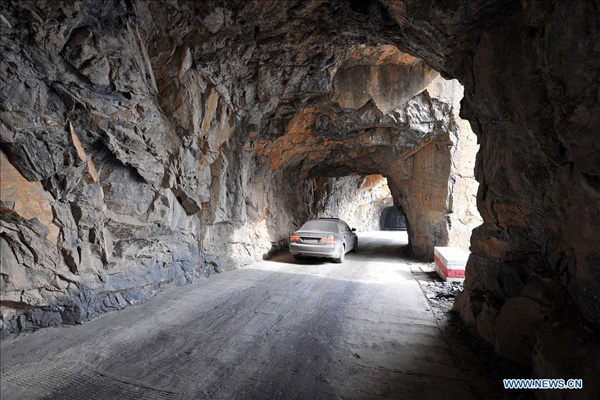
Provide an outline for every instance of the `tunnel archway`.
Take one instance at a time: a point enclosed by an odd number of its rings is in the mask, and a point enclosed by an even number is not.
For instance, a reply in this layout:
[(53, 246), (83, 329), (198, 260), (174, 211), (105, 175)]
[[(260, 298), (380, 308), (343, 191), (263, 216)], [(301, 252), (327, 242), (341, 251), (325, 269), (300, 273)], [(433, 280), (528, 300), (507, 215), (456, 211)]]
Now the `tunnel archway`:
[[(481, 222), (473, 201), (477, 186), (472, 171), (477, 145), (468, 123), (460, 119), (459, 112), (463, 90), (458, 82), (445, 80), (415, 58), (401, 52), (396, 47), (384, 45), (364, 48), (351, 54), (334, 75), (334, 85), (331, 97), (323, 103), (302, 109), (287, 121), (286, 130), (273, 140), (257, 140), (253, 145), (258, 154), (265, 159), (271, 169), (293, 179), (298, 186), (307, 179), (358, 174), (364, 175), (384, 173), (388, 180), (394, 201), (404, 209), (411, 228), (408, 232), (411, 252), (417, 259), (432, 260), (434, 246), (454, 245), (467, 249), (471, 230)], [(352, 81), (380, 79), (382, 75), (393, 76), (396, 82), (393, 90), (402, 91), (402, 96), (385, 100), (372, 93), (365, 97), (360, 87), (352, 87)], [(332, 141), (331, 136), (343, 136), (344, 140)], [(295, 197), (302, 198), (304, 194), (300, 193)]]
[(382, 210), (380, 218), (380, 230), (408, 230), (408, 225), (406, 217), (403, 211), (396, 206), (389, 206)]

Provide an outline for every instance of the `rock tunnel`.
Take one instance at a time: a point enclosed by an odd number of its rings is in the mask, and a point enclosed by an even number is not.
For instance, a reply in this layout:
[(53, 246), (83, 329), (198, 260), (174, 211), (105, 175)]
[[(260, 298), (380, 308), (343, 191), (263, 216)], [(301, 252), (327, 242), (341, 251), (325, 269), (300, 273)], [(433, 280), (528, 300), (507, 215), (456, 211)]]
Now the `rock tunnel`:
[(399, 208), (394, 206), (390, 206), (383, 209), (380, 216), (380, 222), (379, 227), (383, 230), (407, 230), (408, 228), (405, 215), (402, 209), (397, 209)]
[[(362, 195), (369, 209), (348, 211), (348, 215), (377, 214), (377, 219), (359, 218), (365, 230), (378, 224), (383, 207), (400, 206), (406, 215), (411, 258), (430, 262), (434, 246), (471, 247), (464, 290), (454, 305), (464, 324), (490, 344), (502, 356), (533, 369), (535, 377), (598, 376), (600, 312), (600, 190), (598, 3), (582, 1), (465, 1), (369, 0), (220, 2), (107, 0), (99, 1), (10, 1), (0, 4), (2, 197), (0, 245), (2, 252), (2, 336), (53, 326), (84, 323), (103, 313), (143, 302), (165, 285), (183, 286), (208, 275), (244, 267), (285, 247), (289, 235), (308, 218), (335, 213)], [(390, 196), (375, 196), (385, 179)], [(597, 381), (586, 389), (599, 391)]]

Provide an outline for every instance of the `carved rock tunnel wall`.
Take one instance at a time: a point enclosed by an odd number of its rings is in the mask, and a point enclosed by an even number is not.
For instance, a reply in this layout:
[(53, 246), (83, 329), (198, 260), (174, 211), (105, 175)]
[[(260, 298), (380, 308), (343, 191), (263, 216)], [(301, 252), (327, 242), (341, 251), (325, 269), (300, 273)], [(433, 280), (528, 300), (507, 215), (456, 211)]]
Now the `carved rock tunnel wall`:
[[(101, 313), (143, 301), (164, 284), (185, 284), (216, 271), (224, 271), (246, 265), (285, 246), (287, 237), (309, 217), (340, 211), (339, 202), (355, 202), (358, 177), (335, 178), (343, 175), (386, 173), (395, 202), (403, 206), (413, 227), (409, 236), (414, 256), (430, 260), (434, 245), (457, 244), (468, 247), (468, 234), (460, 233), (459, 224), (469, 232), (479, 221), (465, 225), (451, 208), (473, 209), (475, 189), (472, 159), (476, 150), (469, 125), (458, 116), (462, 87), (455, 81), (446, 81), (421, 61), (389, 45), (368, 46), (356, 41), (336, 43), (320, 34), (308, 32), (318, 56), (307, 54), (296, 40), (290, 49), (270, 37), (278, 31), (266, 19), (263, 33), (239, 38), (246, 26), (235, 22), (230, 9), (184, 2), (165, 20), (168, 4), (106, 2), (105, 7), (92, 8), (86, 3), (64, 3), (61, 8), (46, 7), (43, 3), (10, 3), (4, 4), (2, 80), (2, 318), (3, 334), (65, 323), (81, 323)], [(275, 5), (263, 3), (241, 10), (249, 16)], [(362, 229), (375, 224), (375, 219), (354, 222)], [(195, 10), (190, 16), (182, 17), (187, 6)], [(369, 181), (361, 193), (373, 193)], [(229, 62), (235, 50), (237, 66)], [(469, 147), (468, 157), (459, 153)]]
[[(408, 213), (414, 255), (427, 256), (437, 239), (450, 244), (459, 221), (478, 220), (454, 200), (456, 193), (466, 193), (476, 185), (453, 161), (461, 148), (452, 134), (462, 122), (452, 114), (458, 110), (436, 83), (436, 71), (465, 85), (461, 115), (469, 121), (481, 144), (474, 171), (479, 184), (477, 203), (483, 222), (472, 238), (465, 290), (456, 304), (464, 320), (503, 355), (534, 367), (537, 377), (567, 374), (574, 364), (588, 375), (597, 371), (590, 361), (598, 358), (598, 345), (588, 332), (597, 332), (600, 322), (600, 254), (596, 226), (600, 226), (598, 74), (600, 59), (597, 55), (598, 10), (595, 2), (494, 0), (486, 2), (353, 1), (231, 2), (224, 6), (210, 2), (152, 2), (107, 0), (102, 2), (5, 2), (0, 5), (2, 174), (2, 333), (20, 331), (62, 323), (81, 323), (102, 312), (142, 301), (164, 283), (183, 284), (212, 271), (232, 269), (285, 244), (282, 239), (297, 225), (306, 205), (293, 203), (304, 180), (359, 174), (384, 174), (394, 198)], [(436, 196), (428, 196), (413, 178), (415, 171), (440, 184)], [(424, 204), (425, 215), (410, 205)]]
[(380, 229), (380, 217), (384, 208), (393, 206), (393, 199), (387, 183), (387, 179), (380, 175), (371, 175), (365, 176), (356, 175), (352, 176), (309, 179), (303, 181), (304, 188), (302, 192), (307, 194), (305, 212), (300, 219), (337, 217), (346, 221), (351, 228), (355, 228), (359, 232), (376, 231)]

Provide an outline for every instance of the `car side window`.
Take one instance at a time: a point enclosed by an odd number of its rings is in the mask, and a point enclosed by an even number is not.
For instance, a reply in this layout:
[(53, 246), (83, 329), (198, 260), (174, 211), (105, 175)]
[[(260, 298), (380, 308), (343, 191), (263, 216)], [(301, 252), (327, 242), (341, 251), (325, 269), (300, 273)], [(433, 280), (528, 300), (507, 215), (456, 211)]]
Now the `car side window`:
[(341, 230), (345, 232), (349, 232), (350, 230), (349, 226), (344, 222), (341, 222), (341, 225), (343, 229)]

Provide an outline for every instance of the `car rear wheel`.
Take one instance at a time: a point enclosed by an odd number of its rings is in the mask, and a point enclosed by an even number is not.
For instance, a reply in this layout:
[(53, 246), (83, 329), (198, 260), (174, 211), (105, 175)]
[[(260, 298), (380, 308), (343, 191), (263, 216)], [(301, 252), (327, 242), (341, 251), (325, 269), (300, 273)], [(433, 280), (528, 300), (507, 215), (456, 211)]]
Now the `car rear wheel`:
[(335, 262), (338, 263), (343, 263), (345, 258), (345, 245), (341, 248), (340, 252), (339, 257), (334, 259)]
[(305, 258), (301, 255), (295, 254), (297, 255), (293, 255), (294, 259), (299, 260), (299, 261), (304, 259)]

